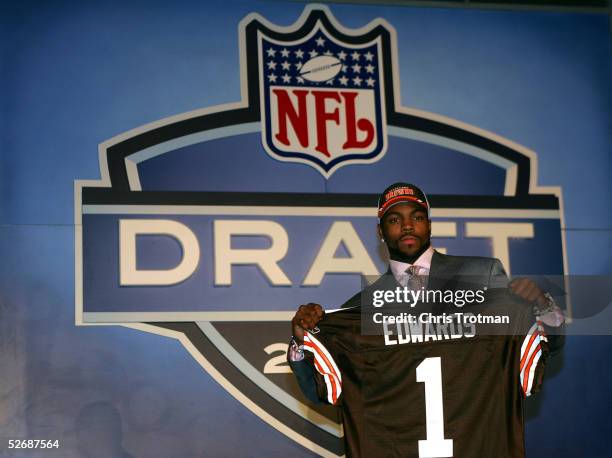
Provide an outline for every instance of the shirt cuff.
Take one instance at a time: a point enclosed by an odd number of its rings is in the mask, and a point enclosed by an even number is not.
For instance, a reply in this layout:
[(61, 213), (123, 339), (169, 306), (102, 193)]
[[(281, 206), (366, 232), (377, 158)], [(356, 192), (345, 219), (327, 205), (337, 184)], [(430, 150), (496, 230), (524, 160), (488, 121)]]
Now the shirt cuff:
[(558, 327), (562, 325), (565, 321), (565, 316), (561, 309), (557, 306), (555, 306), (554, 309), (539, 316), (540, 320), (547, 325), (551, 327)]
[(563, 312), (556, 304), (554, 300), (550, 294), (546, 292), (545, 296), (548, 302), (546, 306), (541, 309), (534, 309), (534, 312), (543, 323), (550, 327), (558, 327), (562, 325), (565, 321), (565, 316)]
[(294, 338), (292, 338), (289, 346), (288, 353), (288, 359), (292, 362), (298, 362), (304, 360), (304, 346), (298, 344)]

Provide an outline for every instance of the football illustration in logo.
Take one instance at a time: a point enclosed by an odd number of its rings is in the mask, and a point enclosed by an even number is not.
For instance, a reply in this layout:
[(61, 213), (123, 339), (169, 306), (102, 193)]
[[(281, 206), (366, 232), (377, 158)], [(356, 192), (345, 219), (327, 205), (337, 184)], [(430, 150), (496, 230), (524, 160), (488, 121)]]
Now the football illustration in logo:
[(311, 165), (327, 177), (342, 165), (373, 162), (380, 159), (386, 150), (386, 135), (383, 93), (384, 87), (383, 69), (381, 56), (382, 46), (382, 35), (343, 36), (319, 22), (313, 29), (305, 28), (290, 41), (276, 34), (259, 32), (258, 40), (260, 59), (260, 91), (263, 124), (262, 137), (266, 151), (278, 160), (299, 162)]

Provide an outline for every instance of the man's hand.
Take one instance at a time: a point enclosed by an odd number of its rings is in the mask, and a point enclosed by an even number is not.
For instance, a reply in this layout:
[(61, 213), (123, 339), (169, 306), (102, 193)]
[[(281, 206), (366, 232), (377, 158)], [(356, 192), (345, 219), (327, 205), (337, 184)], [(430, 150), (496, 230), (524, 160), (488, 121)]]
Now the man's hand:
[(313, 303), (310, 303), (300, 306), (292, 320), (292, 332), (295, 339), (301, 344), (303, 341), (304, 331), (307, 330), (313, 329), (323, 317), (325, 313), (323, 308), (321, 305)]
[(546, 305), (548, 303), (544, 293), (540, 289), (535, 282), (527, 278), (515, 278), (509, 283), (508, 288), (515, 294), (531, 304), (536, 304), (541, 307)]

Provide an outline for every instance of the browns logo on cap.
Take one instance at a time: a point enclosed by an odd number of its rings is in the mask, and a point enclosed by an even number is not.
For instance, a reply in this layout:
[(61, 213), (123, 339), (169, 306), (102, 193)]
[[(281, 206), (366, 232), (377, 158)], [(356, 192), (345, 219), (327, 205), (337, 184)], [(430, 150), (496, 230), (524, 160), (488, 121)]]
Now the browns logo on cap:
[(415, 185), (408, 183), (399, 182), (391, 185), (385, 189), (378, 200), (378, 217), (379, 219), (393, 206), (399, 203), (410, 202), (415, 202), (423, 206), (429, 215), (429, 204), (426, 195)]

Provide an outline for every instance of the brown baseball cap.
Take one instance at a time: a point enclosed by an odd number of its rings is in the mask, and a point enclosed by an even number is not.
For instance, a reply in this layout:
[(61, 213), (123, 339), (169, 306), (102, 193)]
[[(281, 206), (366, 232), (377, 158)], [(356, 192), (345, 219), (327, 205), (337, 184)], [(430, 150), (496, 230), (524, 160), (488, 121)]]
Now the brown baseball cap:
[(400, 203), (411, 202), (416, 203), (424, 207), (429, 217), (429, 204), (426, 196), (421, 189), (411, 183), (397, 182), (386, 188), (380, 196), (378, 200), (378, 219), (382, 218), (385, 213), (393, 206)]

